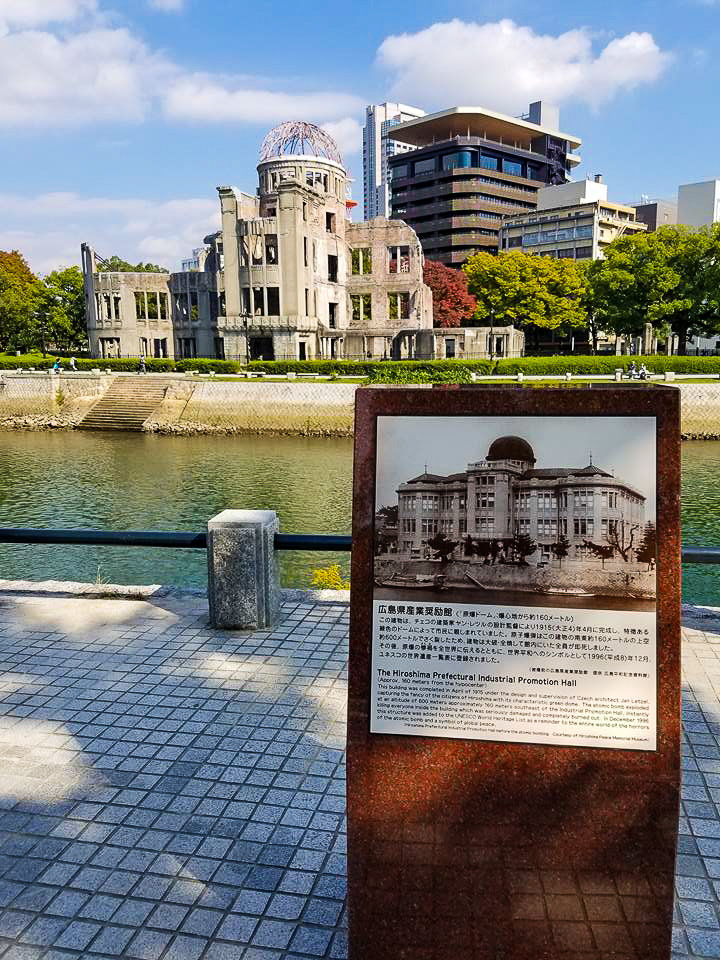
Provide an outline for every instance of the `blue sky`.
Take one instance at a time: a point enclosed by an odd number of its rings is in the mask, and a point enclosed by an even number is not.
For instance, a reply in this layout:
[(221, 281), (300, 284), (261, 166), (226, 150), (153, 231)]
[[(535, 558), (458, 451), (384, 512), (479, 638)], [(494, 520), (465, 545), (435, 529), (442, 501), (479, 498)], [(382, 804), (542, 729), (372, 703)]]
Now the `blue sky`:
[(533, 98), (560, 103), (562, 129), (583, 138), (581, 176), (603, 172), (613, 199), (632, 202), (641, 196), (674, 197), (679, 183), (720, 177), (720, 129), (717, 112), (720, 66), (720, 0), (682, 0), (557, 4), (486, 0), (398, 4), (369, 0), (356, 4), (205, 0), (0, 0), (0, 249), (19, 248), (39, 272), (78, 260), (79, 243), (87, 239), (104, 255), (159, 261), (173, 268), (217, 223), (216, 185), (229, 183), (253, 191), (257, 152), (266, 130), (285, 119), (308, 119), (326, 126), (337, 138), (355, 181), (354, 198), (362, 198), (361, 128), (365, 104), (394, 98), (431, 111), (453, 105), (479, 105), (519, 114)]

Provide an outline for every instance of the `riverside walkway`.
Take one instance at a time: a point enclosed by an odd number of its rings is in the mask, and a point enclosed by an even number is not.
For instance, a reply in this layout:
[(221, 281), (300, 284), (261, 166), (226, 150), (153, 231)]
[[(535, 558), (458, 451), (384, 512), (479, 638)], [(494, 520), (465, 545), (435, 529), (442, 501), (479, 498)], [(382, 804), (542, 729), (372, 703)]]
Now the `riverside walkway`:
[[(119, 957), (146, 960), (275, 960), (346, 957), (344, 763), (348, 605), (346, 597), (286, 591), (282, 625), (262, 632), (212, 630), (208, 627), (207, 602), (202, 593), (164, 588), (0, 581), (0, 960), (66, 960)], [(684, 619), (684, 797), (678, 858), (675, 957), (720, 958), (720, 613), (687, 608)]]

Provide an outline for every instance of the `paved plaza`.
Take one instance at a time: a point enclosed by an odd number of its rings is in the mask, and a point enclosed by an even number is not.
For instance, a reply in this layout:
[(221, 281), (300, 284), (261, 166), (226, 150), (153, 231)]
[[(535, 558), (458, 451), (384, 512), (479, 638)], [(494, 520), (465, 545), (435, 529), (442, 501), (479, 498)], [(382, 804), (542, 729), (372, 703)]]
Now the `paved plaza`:
[[(277, 629), (259, 632), (213, 630), (208, 627), (207, 604), (202, 594), (165, 589), (0, 582), (0, 959), (5, 960), (65, 960), (127, 957), (136, 960), (272, 960), (346, 957), (344, 763), (348, 605), (345, 599), (286, 592), (283, 621)], [(720, 613), (687, 609), (684, 620), (684, 796), (677, 870), (675, 957), (720, 958)]]

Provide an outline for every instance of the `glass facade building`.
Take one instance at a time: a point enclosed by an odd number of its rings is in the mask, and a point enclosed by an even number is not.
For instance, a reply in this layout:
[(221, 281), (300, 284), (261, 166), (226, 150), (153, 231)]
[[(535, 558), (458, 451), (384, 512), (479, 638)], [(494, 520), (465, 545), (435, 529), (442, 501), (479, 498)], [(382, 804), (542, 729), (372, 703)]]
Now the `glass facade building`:
[(577, 138), (555, 132), (542, 124), (542, 110), (536, 112), (534, 121), (508, 117), (479, 109), (454, 108), (397, 125), (389, 134), (415, 147), (411, 150), (389, 158), (391, 217), (404, 220), (415, 229), (427, 258), (458, 267), (479, 250), (498, 252), (500, 227), (504, 217), (530, 212), (536, 208), (538, 190), (550, 184), (567, 182), (570, 169), (580, 160), (571, 151), (581, 143)]

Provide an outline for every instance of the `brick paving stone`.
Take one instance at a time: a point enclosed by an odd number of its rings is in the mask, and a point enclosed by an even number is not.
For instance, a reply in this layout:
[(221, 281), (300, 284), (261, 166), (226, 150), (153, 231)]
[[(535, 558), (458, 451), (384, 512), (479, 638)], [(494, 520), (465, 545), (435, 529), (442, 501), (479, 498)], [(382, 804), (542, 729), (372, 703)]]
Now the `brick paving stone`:
[[(36, 583), (23, 592), (1, 593), (0, 659), (12, 680), (0, 672), (0, 769), (12, 761), (13, 775), (0, 799), (0, 957), (4, 960), (69, 960), (123, 957), (139, 960), (288, 960), (317, 957), (345, 960), (347, 953), (344, 739), (348, 603), (319, 601), (311, 594), (286, 594), (283, 621), (277, 628), (253, 634), (209, 629), (205, 598), (198, 593), (166, 589), (144, 601), (86, 598), (68, 588), (61, 599)], [(683, 785), (673, 957), (720, 958), (720, 704), (714, 691), (720, 678), (720, 613), (687, 609), (684, 618)], [(577, 893), (562, 874), (546, 871), (541, 881), (563, 915), (575, 908)], [(584, 901), (602, 914), (604, 890), (582, 890)]]

